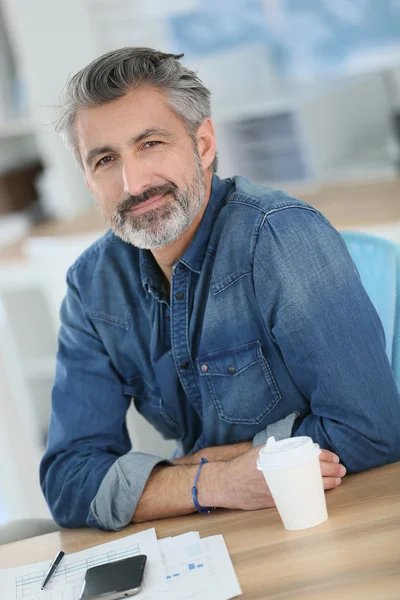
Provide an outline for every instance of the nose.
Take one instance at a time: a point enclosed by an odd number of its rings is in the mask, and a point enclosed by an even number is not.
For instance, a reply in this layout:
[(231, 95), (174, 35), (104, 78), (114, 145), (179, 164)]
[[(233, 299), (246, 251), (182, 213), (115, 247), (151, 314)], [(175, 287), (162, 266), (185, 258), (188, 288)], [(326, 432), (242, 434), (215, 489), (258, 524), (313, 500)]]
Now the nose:
[(124, 193), (127, 195), (137, 196), (144, 192), (151, 184), (151, 174), (147, 166), (142, 162), (131, 155), (128, 157), (124, 157), (122, 172)]

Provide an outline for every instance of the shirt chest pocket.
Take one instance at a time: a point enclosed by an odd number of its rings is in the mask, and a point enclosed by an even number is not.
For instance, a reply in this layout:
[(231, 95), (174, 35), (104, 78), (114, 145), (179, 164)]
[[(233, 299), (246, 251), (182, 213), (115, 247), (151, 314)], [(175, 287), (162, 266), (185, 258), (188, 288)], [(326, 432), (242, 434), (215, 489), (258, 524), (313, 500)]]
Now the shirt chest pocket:
[(201, 356), (197, 360), (198, 370), (201, 378), (206, 384), (210, 393), (218, 415), (221, 420), (231, 423), (240, 424), (258, 424), (270, 413), (280, 400), (281, 396), (269, 364), (263, 354), (260, 341), (256, 341), (229, 348)]

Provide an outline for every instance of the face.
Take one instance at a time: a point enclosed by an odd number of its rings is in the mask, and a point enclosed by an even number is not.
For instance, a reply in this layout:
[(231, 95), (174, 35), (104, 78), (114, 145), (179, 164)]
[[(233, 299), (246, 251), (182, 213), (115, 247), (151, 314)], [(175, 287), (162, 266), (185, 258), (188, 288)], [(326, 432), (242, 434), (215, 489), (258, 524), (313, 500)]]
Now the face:
[(210, 124), (205, 123), (200, 126), (195, 139), (188, 134), (181, 119), (169, 108), (163, 93), (153, 88), (148, 87), (129, 92), (122, 98), (97, 108), (86, 109), (79, 112), (76, 121), (76, 133), (87, 184), (95, 198), (105, 219), (119, 237), (135, 246), (153, 250), (160, 249), (177, 240), (194, 219), (206, 199), (205, 171), (211, 164), (215, 154), (210, 141)]

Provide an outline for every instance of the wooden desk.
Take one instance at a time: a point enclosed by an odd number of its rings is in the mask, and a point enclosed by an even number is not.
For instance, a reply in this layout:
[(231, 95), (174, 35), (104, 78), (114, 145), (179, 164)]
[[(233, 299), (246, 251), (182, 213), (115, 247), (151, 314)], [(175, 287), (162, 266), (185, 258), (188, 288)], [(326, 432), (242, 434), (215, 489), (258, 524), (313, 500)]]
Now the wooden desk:
[(276, 510), (272, 509), (254, 512), (218, 511), (210, 515), (194, 515), (131, 526), (118, 533), (107, 533), (90, 530), (68, 530), (22, 541), (0, 547), (0, 567), (7, 567), (53, 558), (61, 548), (67, 552), (77, 551), (154, 526), (159, 538), (198, 529), (202, 537), (219, 533), (223, 534), (246, 600), (276, 599), (287, 600), (398, 600), (400, 596), (400, 462), (395, 464), (344, 478), (342, 485), (337, 489), (327, 493), (329, 521), (315, 528), (298, 532), (285, 531)]
[(400, 219), (400, 179), (387, 179), (346, 182), (324, 183), (310, 193), (294, 190), (294, 195), (321, 211), (337, 229), (357, 228), (382, 224), (399, 223)]

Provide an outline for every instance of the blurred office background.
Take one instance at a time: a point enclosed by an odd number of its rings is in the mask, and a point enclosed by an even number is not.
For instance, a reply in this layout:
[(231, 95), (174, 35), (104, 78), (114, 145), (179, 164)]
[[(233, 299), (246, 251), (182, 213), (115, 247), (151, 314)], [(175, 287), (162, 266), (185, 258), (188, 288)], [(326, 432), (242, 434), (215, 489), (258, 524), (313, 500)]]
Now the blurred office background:
[[(74, 160), (53, 131), (54, 109), (66, 78), (103, 52), (126, 45), (139, 45), (185, 53), (185, 63), (196, 71), (213, 93), (213, 114), (217, 134), (221, 177), (241, 173), (254, 181), (280, 187), (320, 208), (337, 228), (371, 232), (400, 242), (400, 0), (150, 0), (0, 0), (0, 523), (16, 518), (49, 516), (38, 483), (38, 464), (45, 447), (50, 406), (50, 393), (54, 371), (59, 306), (65, 290), (66, 267), (105, 229)], [(147, 430), (132, 407), (129, 426), (135, 448), (168, 454), (173, 446)]]

